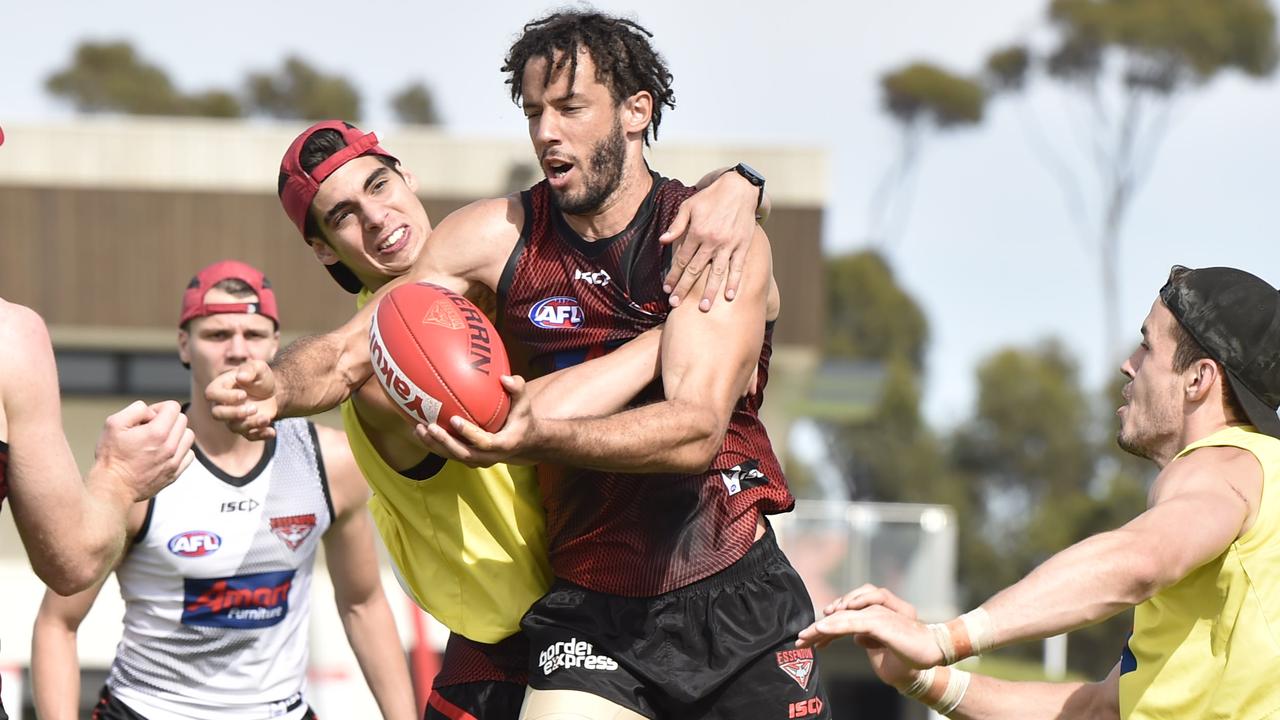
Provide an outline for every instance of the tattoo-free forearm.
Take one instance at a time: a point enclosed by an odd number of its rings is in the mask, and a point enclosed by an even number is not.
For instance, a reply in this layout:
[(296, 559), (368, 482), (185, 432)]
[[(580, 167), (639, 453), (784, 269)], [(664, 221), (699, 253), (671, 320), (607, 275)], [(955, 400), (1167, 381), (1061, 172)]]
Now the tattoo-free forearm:
[(533, 413), (540, 418), (566, 418), (600, 416), (613, 413), (622, 409), (647, 386), (659, 377), (660, 328), (654, 328), (606, 355), (534, 380), (528, 384)]
[(1104, 720), (1118, 717), (1113, 704), (1101, 696), (1109, 690), (1105, 683), (1082, 683), (1012, 682), (974, 674), (962, 703), (947, 716), (955, 720)]
[(362, 603), (341, 608), (341, 618), (351, 647), (371, 692), (379, 706), (383, 718), (390, 720), (415, 720), (417, 716), (410, 677), (390, 608), (384, 594), (380, 590)]
[(34, 703), (38, 716), (46, 720), (75, 720), (78, 716), (80, 689), (80, 673), (76, 643), (76, 633), (46, 618), (38, 618), (33, 628), (31, 670)]
[(1017, 583), (996, 594), (982, 605), (992, 617), (995, 645), (999, 647), (1025, 640), (1044, 638), (1101, 621), (1148, 599), (1157, 589), (1152, 579), (1149, 554), (1141, 540), (1123, 528), (1090, 537), (1056, 554)]
[(533, 446), (532, 459), (606, 471), (637, 473), (694, 473), (706, 470), (722, 443), (726, 425), (706, 404), (675, 399), (644, 406), (606, 417), (543, 420), (539, 424), (539, 441)]
[(331, 333), (300, 338), (283, 350), (271, 365), (275, 377), (278, 417), (308, 416), (331, 409), (349, 397), (370, 374), (367, 351), (358, 359), (348, 350), (349, 341), (338, 335)]

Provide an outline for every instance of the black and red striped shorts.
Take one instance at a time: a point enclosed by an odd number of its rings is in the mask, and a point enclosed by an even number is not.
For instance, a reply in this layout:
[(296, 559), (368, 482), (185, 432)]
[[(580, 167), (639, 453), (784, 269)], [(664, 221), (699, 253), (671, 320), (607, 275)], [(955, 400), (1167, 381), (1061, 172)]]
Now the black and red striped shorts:
[(495, 644), (479, 643), (457, 634), (450, 636), (424, 715), (424, 720), (518, 720), (527, 682), (528, 640), (521, 632)]

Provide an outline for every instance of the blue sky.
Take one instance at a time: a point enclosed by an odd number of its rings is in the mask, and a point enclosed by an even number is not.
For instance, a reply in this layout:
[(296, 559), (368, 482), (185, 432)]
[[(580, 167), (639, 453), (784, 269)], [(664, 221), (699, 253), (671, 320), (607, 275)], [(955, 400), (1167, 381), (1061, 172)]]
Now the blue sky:
[[(607, 11), (635, 14), (654, 34), (676, 77), (677, 109), (664, 118), (663, 141), (819, 146), (830, 152), (831, 190), (824, 244), (831, 253), (859, 248), (866, 234), (868, 198), (896, 148), (896, 132), (880, 109), (877, 80), (882, 71), (920, 57), (972, 72), (990, 50), (1035, 28), (1045, 3), (1010, 0), (959, 3), (925, 0), (765, 3), (652, 0), (639, 7), (611, 1), (596, 4)], [(250, 70), (275, 68), (288, 52), (355, 80), (365, 97), (365, 125), (384, 128), (392, 122), (385, 100), (410, 81), (425, 80), (434, 90), (450, 131), (476, 136), (523, 137), (523, 118), (509, 100), (499, 70), (505, 49), (522, 24), (552, 5), (501, 0), (484, 3), (225, 1), (212, 6), (119, 0), (30, 4), (0, 22), (0, 123), (65, 118), (70, 112), (44, 94), (43, 78), (67, 62), (79, 39), (128, 39), (187, 91), (234, 84)], [(1058, 188), (1027, 143), (1027, 117), (1038, 118), (1056, 139), (1065, 131), (1062, 98), (1041, 91), (1032, 96), (1033, 116), (1015, 101), (995, 104), (982, 128), (934, 139), (925, 150), (909, 226), (890, 254), (903, 283), (925, 307), (933, 328), (925, 401), (929, 417), (944, 425), (963, 419), (972, 404), (974, 366), (1001, 346), (1057, 336), (1081, 359), (1086, 380), (1095, 386), (1114, 369), (1103, 348), (1097, 258), (1069, 220)], [(1121, 316), (1131, 339), (1171, 265), (1236, 265), (1280, 284), (1280, 218), (1275, 201), (1280, 153), (1280, 84), (1225, 75), (1179, 104), (1151, 176), (1133, 205), (1121, 254)]]

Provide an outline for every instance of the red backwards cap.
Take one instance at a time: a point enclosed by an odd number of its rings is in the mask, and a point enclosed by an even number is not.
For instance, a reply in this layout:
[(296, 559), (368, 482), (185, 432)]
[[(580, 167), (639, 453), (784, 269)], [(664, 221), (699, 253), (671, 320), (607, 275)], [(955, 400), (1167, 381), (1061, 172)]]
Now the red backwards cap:
[[(205, 267), (194, 276), (188, 285), (183, 296), (179, 327), (184, 326), (190, 319), (223, 313), (260, 314), (272, 320), (278, 329), (279, 323), (276, 299), (270, 283), (263, 273), (248, 264), (234, 260), (224, 260)], [(238, 279), (249, 285), (257, 296), (257, 302), (206, 304), (203, 297), (218, 283), (228, 279)]]
[[(280, 192), (280, 198), (286, 214), (304, 236), (306, 217), (319, 186), (328, 176), (354, 158), (368, 154), (382, 155), (396, 161), (396, 158), (379, 146), (375, 133), (366, 133), (339, 120), (329, 120), (316, 123), (299, 135), (290, 146), (282, 159), (280, 171), (287, 178)], [(303, 169), (300, 156), (304, 144), (315, 132), (327, 129), (340, 132), (346, 145), (318, 165), (309, 173)]]

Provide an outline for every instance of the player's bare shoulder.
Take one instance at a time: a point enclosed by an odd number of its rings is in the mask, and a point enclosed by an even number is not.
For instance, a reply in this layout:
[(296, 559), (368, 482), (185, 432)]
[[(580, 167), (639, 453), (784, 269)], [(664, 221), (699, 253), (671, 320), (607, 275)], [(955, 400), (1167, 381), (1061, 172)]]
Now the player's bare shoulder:
[(13, 348), (12, 343), (19, 343), (25, 345), (43, 342), (48, 344), (48, 333), (46, 325), (38, 313), (26, 306), (0, 299), (0, 339), (6, 342), (6, 347)]
[(518, 194), (504, 197), (478, 200), (455, 211), (442, 220), (428, 239), (426, 248), (413, 269), (417, 277), (452, 277), (484, 285), (494, 291), (506, 261), (520, 236), (524, 221), (524, 211)]
[(1261, 497), (1263, 481), (1262, 468), (1257, 458), (1248, 450), (1232, 446), (1210, 446), (1197, 449), (1170, 463), (1161, 472), (1153, 491), (1161, 498), (1184, 492), (1232, 492), (1255, 508)]
[(0, 299), (0, 347), (6, 348), (10, 352), (0, 353), (0, 388), (24, 377), (26, 371), (51, 361), (51, 343), (49, 333), (43, 318), (35, 311), (25, 306)]

